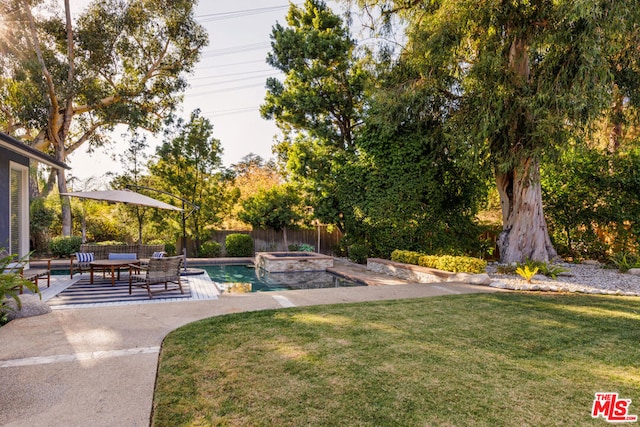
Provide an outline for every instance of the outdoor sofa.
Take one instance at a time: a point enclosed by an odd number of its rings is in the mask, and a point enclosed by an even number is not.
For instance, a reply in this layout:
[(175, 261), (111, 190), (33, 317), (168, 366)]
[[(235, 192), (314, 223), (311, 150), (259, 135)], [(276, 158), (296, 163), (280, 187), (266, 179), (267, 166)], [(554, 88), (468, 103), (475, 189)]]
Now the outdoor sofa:
[(78, 272), (89, 271), (91, 262), (95, 260), (118, 259), (143, 260), (164, 256), (164, 245), (160, 244), (156, 245), (124, 244), (109, 245), (89, 244), (81, 244), (80, 251), (72, 255), (70, 259), (70, 275), (72, 279), (74, 272)]

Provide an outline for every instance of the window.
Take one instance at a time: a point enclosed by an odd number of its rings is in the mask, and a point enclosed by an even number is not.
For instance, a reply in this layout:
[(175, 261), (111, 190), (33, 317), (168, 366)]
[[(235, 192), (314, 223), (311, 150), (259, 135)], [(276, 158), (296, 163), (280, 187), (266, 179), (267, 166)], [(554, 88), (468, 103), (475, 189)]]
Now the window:
[(16, 254), (21, 257), (28, 253), (29, 237), (29, 216), (28, 193), (28, 167), (11, 162), (10, 167), (10, 208), (9, 253)]

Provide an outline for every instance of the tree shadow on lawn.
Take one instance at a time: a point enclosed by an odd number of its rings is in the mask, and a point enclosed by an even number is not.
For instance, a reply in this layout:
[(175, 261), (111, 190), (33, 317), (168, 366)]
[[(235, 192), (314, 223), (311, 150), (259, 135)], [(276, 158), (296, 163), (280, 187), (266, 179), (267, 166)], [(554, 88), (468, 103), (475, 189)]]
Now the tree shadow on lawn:
[[(162, 350), (154, 407), (154, 420), (160, 425), (206, 421), (211, 424), (312, 425), (581, 425), (600, 422), (589, 416), (595, 392), (613, 391), (640, 403), (640, 362), (637, 355), (640, 338), (640, 298), (578, 295), (500, 293), (297, 308), (238, 314), (207, 319), (181, 328), (168, 336)], [(174, 411), (170, 402), (178, 403), (182, 410)]]

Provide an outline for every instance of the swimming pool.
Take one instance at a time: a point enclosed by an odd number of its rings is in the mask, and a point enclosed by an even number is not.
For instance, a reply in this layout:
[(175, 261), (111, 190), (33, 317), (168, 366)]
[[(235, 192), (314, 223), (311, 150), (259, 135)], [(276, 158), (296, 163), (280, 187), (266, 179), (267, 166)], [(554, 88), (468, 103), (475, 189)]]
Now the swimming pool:
[(252, 266), (240, 265), (199, 266), (206, 272), (222, 293), (239, 293), (302, 289), (313, 289), (342, 287), (367, 286), (363, 284), (351, 281), (329, 273), (323, 272), (270, 273)]

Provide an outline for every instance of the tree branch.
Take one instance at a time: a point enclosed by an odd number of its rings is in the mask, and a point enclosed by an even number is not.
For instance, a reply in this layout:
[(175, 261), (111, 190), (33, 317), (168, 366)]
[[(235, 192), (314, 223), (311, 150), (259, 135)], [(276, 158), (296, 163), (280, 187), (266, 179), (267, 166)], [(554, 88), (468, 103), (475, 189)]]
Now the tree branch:
[(35, 24), (30, 6), (27, 0), (23, 0), (23, 5), (28, 21), (34, 49), (44, 75), (47, 87), (51, 108), (50, 114), (51, 118), (59, 109), (59, 104), (56, 95), (53, 79), (44, 61), (44, 60)]

